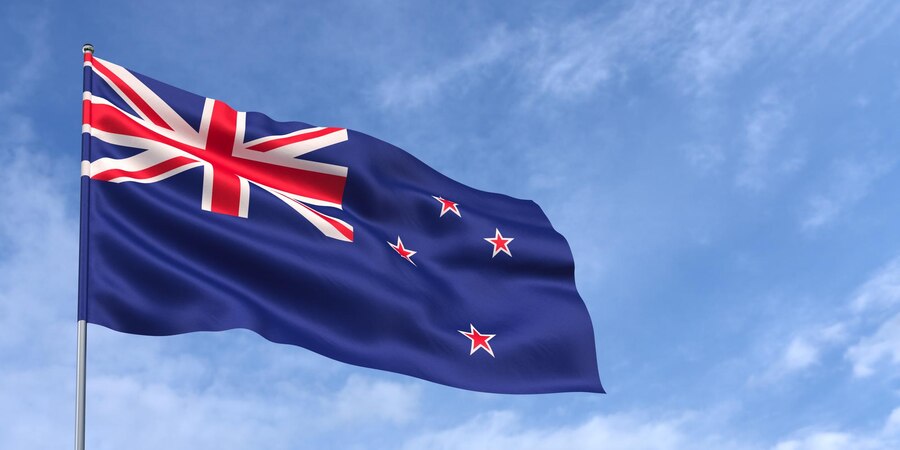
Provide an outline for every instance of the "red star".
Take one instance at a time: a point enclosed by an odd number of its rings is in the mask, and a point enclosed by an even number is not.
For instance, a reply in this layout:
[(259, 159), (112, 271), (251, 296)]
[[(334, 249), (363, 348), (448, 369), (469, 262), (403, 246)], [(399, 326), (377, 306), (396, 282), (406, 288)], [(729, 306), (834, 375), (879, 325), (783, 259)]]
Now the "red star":
[(400, 237), (398, 236), (397, 244), (396, 245), (389, 242), (386, 243), (391, 246), (399, 255), (411, 263), (415, 266), (417, 265), (411, 260), (412, 256), (418, 252), (405, 248)]
[(442, 204), (441, 208), (440, 217), (443, 217), (444, 214), (449, 211), (455, 213), (459, 217), (461, 217), (460, 211), (458, 209), (458, 203), (453, 202), (437, 196), (431, 196), (436, 200)]
[(500, 251), (504, 252), (511, 257), (511, 253), (508, 244), (515, 239), (513, 238), (504, 238), (499, 231), (499, 229), (495, 229), (495, 236), (493, 237), (483, 238), (485, 240), (493, 245), (493, 251), (492, 258), (496, 256)]
[(470, 355), (474, 354), (479, 348), (483, 349), (494, 358), (494, 354), (488, 341), (489, 341), (496, 336), (493, 334), (481, 334), (475, 329), (474, 325), (470, 324), (470, 333), (462, 330), (458, 330), (459, 332), (471, 340), (471, 346)]

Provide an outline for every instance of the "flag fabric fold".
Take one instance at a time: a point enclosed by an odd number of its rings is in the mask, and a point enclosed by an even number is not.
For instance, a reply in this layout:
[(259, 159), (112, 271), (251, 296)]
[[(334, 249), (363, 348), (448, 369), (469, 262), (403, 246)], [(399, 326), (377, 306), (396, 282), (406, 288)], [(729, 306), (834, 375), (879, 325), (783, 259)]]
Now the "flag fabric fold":
[(297, 345), (350, 364), (396, 372), (460, 388), (497, 393), (535, 393), (569, 391), (603, 392), (598, 375), (592, 323), (574, 284), (574, 262), (568, 245), (535, 203), (474, 189), (447, 178), (397, 147), (353, 130), (273, 120), (261, 113), (236, 111), (225, 103), (178, 89), (87, 53), (85, 60), (81, 261), (78, 319), (127, 333), (158, 335), (246, 328), (274, 342)]

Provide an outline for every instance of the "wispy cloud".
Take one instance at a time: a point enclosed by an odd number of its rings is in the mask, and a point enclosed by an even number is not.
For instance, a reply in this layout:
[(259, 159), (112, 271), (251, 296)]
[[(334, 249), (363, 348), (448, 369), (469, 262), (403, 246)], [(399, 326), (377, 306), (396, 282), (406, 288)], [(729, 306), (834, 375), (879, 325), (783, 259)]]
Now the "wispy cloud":
[(652, 55), (669, 46), (665, 39), (668, 33), (680, 23), (688, 8), (673, 2), (651, 2), (635, 5), (611, 17), (605, 13), (597, 13), (561, 24), (540, 22), (529, 28), (508, 30), (504, 27), (496, 29), (487, 39), (475, 42), (467, 51), (436, 68), (423, 70), (416, 73), (394, 74), (381, 82), (377, 89), (382, 106), (389, 108), (416, 108), (437, 97), (464, 90), (467, 83), (485, 76), (492, 67), (501, 64), (518, 76), (513, 79), (524, 92), (524, 98), (529, 99), (538, 96), (547, 96), (570, 100), (586, 98), (608, 82), (625, 73), (632, 60), (645, 61), (653, 60)]
[(809, 369), (818, 364), (826, 354), (841, 352), (852, 367), (852, 374), (857, 377), (868, 377), (877, 373), (876, 368), (882, 364), (900, 367), (900, 257), (882, 266), (859, 286), (846, 306), (837, 310), (833, 322), (818, 326), (811, 326), (791, 334), (784, 340), (779, 352), (770, 356), (771, 360), (765, 373), (750, 377), (750, 383), (771, 382)]
[(763, 190), (772, 176), (779, 173), (788, 173), (798, 169), (803, 162), (800, 154), (784, 143), (784, 136), (794, 115), (793, 104), (774, 91), (769, 91), (762, 95), (754, 109), (747, 117), (744, 128), (744, 137), (745, 145), (735, 183), (740, 187), (752, 190)]
[[(42, 152), (32, 120), (18, 112), (17, 104), (29, 96), (40, 78), (46, 60), (46, 16), (36, 16), (12, 25), (29, 44), (16, 54), (21, 60), (12, 59), (15, 69), (7, 72), (0, 95), (0, 163), (8, 171), (0, 180), (0, 206), (4, 212), (0, 220), (0, 325), (5, 331), (0, 337), (0, 351), (12, 351), (18, 345), (29, 344), (29, 319), (45, 324), (48, 317), (57, 320), (61, 316), (50, 306), (58, 303), (66, 289), (73, 287), (72, 280), (62, 286), (44, 282), (47, 272), (58, 273), (69, 265), (70, 259), (74, 259), (76, 222), (69, 214), (64, 193), (66, 168)], [(36, 286), (43, 288), (35, 293)], [(53, 294), (60, 296), (54, 300)], [(33, 293), (35, 298), (28, 298)]]
[(887, 264), (879, 270), (858, 289), (851, 303), (853, 309), (857, 312), (861, 312), (870, 309), (882, 310), (900, 304), (900, 258), (897, 258)]
[(806, 428), (794, 431), (781, 438), (768, 439), (749, 436), (731, 427), (741, 427), (732, 422), (716, 420), (717, 411), (677, 414), (667, 418), (653, 418), (640, 413), (625, 413), (593, 416), (578, 424), (563, 426), (527, 426), (516, 413), (509, 411), (494, 411), (481, 414), (458, 425), (446, 429), (427, 431), (409, 440), (403, 448), (407, 450), (450, 450), (476, 447), (487, 448), (514, 448), (524, 450), (562, 450), (576, 448), (606, 448), (620, 450), (706, 449), (711, 448), (726, 450), (770, 448), (774, 450), (893, 450), (900, 442), (900, 408), (896, 408), (884, 421), (882, 426), (873, 430), (858, 431)]
[[(245, 371), (242, 377), (229, 381), (217, 376), (217, 384), (205, 389), (182, 386), (178, 383), (156, 381), (150, 374), (96, 373), (89, 380), (90, 403), (88, 422), (96, 432), (88, 434), (89, 445), (94, 448), (117, 448), (150, 449), (162, 447), (177, 449), (217, 448), (238, 450), (248, 448), (291, 449), (301, 446), (319, 447), (319, 439), (335, 431), (352, 427), (354, 440), (372, 433), (377, 434), (394, 429), (395, 425), (419, 416), (416, 400), (418, 391), (400, 383), (373, 380), (352, 375), (336, 395), (328, 389), (319, 390), (306, 385), (301, 387), (285, 380), (285, 374), (267, 379), (276, 383), (263, 389), (248, 387), (247, 382), (252, 376), (252, 371)], [(170, 360), (162, 355), (153, 361), (163, 367), (170, 364)], [(329, 438), (335, 446), (342, 446), (339, 435)], [(181, 376), (192, 377), (191, 372), (181, 372)], [(304, 377), (307, 381), (317, 377)]]
[(637, 414), (618, 414), (594, 416), (579, 424), (566, 426), (527, 426), (518, 414), (510, 411), (494, 411), (479, 415), (471, 420), (448, 429), (426, 432), (412, 439), (404, 446), (404, 450), (446, 450), (476, 448), (504, 448), (524, 450), (562, 450), (580, 448), (603, 448), (627, 450), (658, 450), (692, 448), (736, 449), (741, 447), (717, 436), (714, 432), (703, 435), (690, 432), (694, 419), (690, 413), (669, 419), (649, 419)]
[(750, 384), (776, 382), (787, 376), (809, 369), (820, 364), (823, 354), (840, 344), (846, 342), (848, 335), (847, 325), (839, 322), (830, 325), (808, 328), (788, 335), (784, 340), (788, 343), (780, 348), (780, 352), (773, 355), (773, 360), (763, 374), (750, 376)]
[(877, 366), (884, 362), (894, 366), (900, 366), (900, 257), (887, 264), (861, 286), (851, 304), (852, 310), (863, 319), (863, 328), (871, 331), (869, 324), (875, 323), (875, 330), (859, 338), (857, 342), (846, 351), (845, 356), (853, 365), (854, 376), (867, 377), (874, 374)]
[(873, 334), (863, 337), (854, 345), (847, 350), (846, 357), (853, 363), (853, 373), (858, 377), (869, 377), (875, 373), (875, 367), (884, 360), (894, 366), (900, 365), (900, 312), (883, 322)]
[(13, 58), (6, 60), (7, 70), (0, 70), (0, 132), (4, 152), (9, 152), (15, 147), (32, 142), (36, 138), (31, 119), (21, 114), (18, 107), (34, 90), (38, 82), (43, 78), (49, 52), (47, 40), (47, 24), (49, 19), (46, 14), (39, 14), (23, 20), (16, 20), (15, 16), (6, 16), (3, 22), (8, 29), (14, 31), (16, 40), (20, 40), (22, 45)]
[(802, 229), (806, 231), (814, 231), (832, 222), (845, 211), (864, 198), (870, 191), (873, 184), (893, 169), (896, 161), (883, 157), (874, 157), (867, 160), (844, 160), (837, 162), (832, 170), (831, 180), (829, 181), (827, 191), (810, 197), (808, 210), (801, 223)]
[[(536, 21), (531, 27), (515, 29), (498, 28), (485, 39), (471, 43), (469, 49), (438, 66), (409, 73), (392, 74), (381, 82), (377, 90), (382, 106), (389, 108), (415, 108), (439, 96), (459, 91), (474, 79), (490, 79), (486, 73), (502, 64), (502, 71), (518, 74), (517, 83), (526, 98), (537, 96), (569, 100), (583, 100), (614, 80), (627, 80), (629, 73), (651, 64), (657, 73), (665, 74), (687, 94), (704, 96), (716, 91), (722, 83), (749, 67), (763, 66), (778, 58), (798, 59), (833, 51), (850, 51), (879, 34), (897, 20), (900, 9), (893, 1), (875, 0), (849, 3), (833, 8), (823, 8), (814, 1), (785, 2), (777, 0), (761, 0), (744, 3), (658, 0), (639, 3), (619, 10), (609, 7), (566, 22)], [(875, 22), (877, 26), (862, 26)]]
[(610, 18), (607, 14), (597, 14), (559, 26), (548, 24), (534, 29), (526, 36), (531, 42), (531, 54), (524, 65), (527, 85), (536, 88), (537, 93), (564, 99), (583, 99), (611, 80), (625, 75), (633, 64), (651, 62), (656, 54), (665, 54), (671, 51), (671, 43), (665, 39), (675, 33), (686, 17), (688, 9), (676, 2), (645, 2), (627, 8)]
[(853, 431), (815, 430), (806, 430), (796, 433), (799, 436), (779, 441), (772, 450), (843, 450), (847, 449), (862, 450), (883, 450), (896, 449), (900, 444), (900, 408), (896, 408), (889, 415), (881, 429), (871, 430), (864, 432)]
[[(779, 58), (786, 57), (794, 61), (829, 52), (848, 52), (884, 31), (885, 25), (896, 21), (899, 9), (895, 3), (882, 0), (868, 0), (844, 3), (832, 8), (824, 8), (815, 1), (802, 1), (758, 0), (747, 2), (712, 1), (691, 5), (692, 12), (686, 26), (691, 32), (683, 34), (683, 41), (675, 57), (678, 78), (687, 92), (702, 95), (710, 94), (731, 77), (751, 67), (764, 67)], [(875, 22), (877, 27), (864, 26)]]
[(391, 382), (367, 379), (356, 374), (347, 379), (345, 386), (337, 393), (334, 399), (328, 399), (335, 411), (335, 417), (342, 423), (350, 423), (360, 421), (371, 423), (384, 421), (399, 424), (410, 422), (419, 414), (419, 406), (421, 390), (418, 386)]
[(707, 6), (698, 9), (692, 21), (692, 32), (687, 38), (683, 49), (677, 57), (677, 68), (682, 77), (683, 85), (687, 91), (706, 95), (725, 78), (739, 71), (759, 52), (763, 51), (775, 40), (779, 38), (778, 32), (785, 27), (785, 22), (794, 15), (795, 4), (783, 4), (782, 8), (773, 9), (765, 2), (740, 3), (726, 2), (709, 2)]
[(17, 20), (15, 15), (6, 15), (4, 22), (7, 28), (14, 31), (23, 44), (15, 54), (23, 56), (25, 59), (15, 61), (15, 65), (9, 64), (13, 69), (0, 72), (0, 78), (3, 88), (0, 92), (0, 108), (8, 108), (25, 98), (33, 88), (37, 80), (41, 79), (43, 70), (49, 56), (47, 37), (48, 16), (40, 13), (25, 20)]
[(498, 27), (492, 32), (472, 50), (455, 59), (450, 59), (440, 66), (428, 71), (385, 79), (377, 88), (377, 95), (383, 107), (408, 109), (415, 108), (432, 101), (449, 90), (464, 91), (466, 83), (471, 83), (501, 59), (508, 56), (519, 47), (519, 41), (503, 27)]
[(702, 171), (710, 171), (715, 169), (721, 165), (725, 160), (726, 156), (724, 151), (720, 145), (708, 143), (697, 143), (685, 146), (685, 154), (689, 164), (693, 167)]

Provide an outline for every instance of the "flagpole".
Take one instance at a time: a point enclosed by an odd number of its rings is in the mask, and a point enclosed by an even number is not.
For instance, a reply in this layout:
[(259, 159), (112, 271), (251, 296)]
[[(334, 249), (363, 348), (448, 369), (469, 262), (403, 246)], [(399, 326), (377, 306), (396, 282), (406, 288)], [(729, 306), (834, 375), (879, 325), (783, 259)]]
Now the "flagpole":
[[(81, 217), (79, 271), (78, 313), (77, 328), (76, 406), (76, 417), (75, 450), (84, 450), (85, 446), (86, 377), (87, 337), (86, 307), (87, 269), (87, 241), (89, 186), (85, 165), (90, 159), (90, 135), (84, 136), (85, 126), (89, 132), (90, 122), (90, 96), (92, 91), (90, 70), (84, 70), (83, 102), (81, 177)], [(85, 44), (82, 48), (86, 68), (91, 61), (94, 49), (91, 44)]]
[(76, 450), (84, 450), (85, 446), (85, 404), (86, 382), (87, 325), (85, 320), (79, 320), (77, 323), (77, 343), (78, 347), (77, 354), (76, 398)]

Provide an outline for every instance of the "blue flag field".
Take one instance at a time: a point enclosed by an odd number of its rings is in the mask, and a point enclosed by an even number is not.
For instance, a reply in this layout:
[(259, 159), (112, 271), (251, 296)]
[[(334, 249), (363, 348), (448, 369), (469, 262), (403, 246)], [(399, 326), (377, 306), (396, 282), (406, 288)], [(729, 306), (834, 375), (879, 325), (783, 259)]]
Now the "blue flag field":
[(400, 373), (464, 389), (498, 393), (601, 392), (591, 319), (574, 283), (574, 261), (568, 244), (534, 202), (476, 190), (446, 177), (399, 148), (365, 134), (342, 128), (276, 121), (261, 113), (236, 111), (223, 102), (189, 93), (86, 53), (85, 59), (79, 319), (123, 332), (155, 336), (245, 328), (275, 342), (296, 345), (346, 363)]

